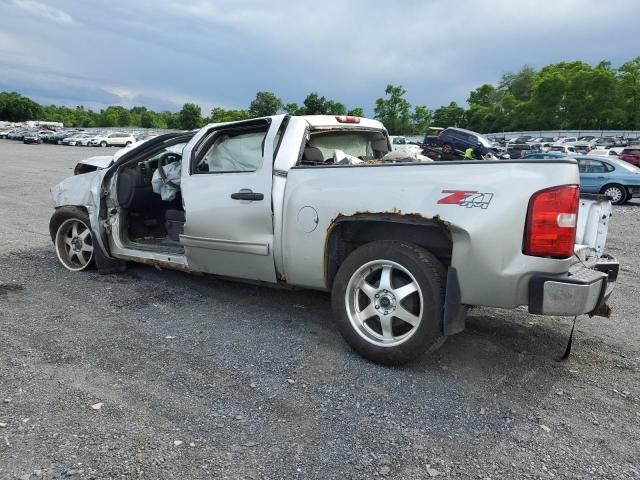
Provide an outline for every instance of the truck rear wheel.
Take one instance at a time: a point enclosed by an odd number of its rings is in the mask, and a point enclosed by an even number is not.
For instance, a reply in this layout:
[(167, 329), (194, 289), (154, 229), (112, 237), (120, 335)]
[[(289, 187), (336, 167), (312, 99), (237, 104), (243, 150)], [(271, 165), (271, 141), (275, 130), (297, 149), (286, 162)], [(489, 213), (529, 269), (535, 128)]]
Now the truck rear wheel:
[(443, 343), (441, 324), (443, 304), (445, 270), (441, 263), (428, 251), (414, 244), (398, 241), (378, 241), (364, 245), (350, 254), (340, 267), (334, 281), (332, 292), (332, 304), (335, 321), (340, 332), (350, 346), (362, 356), (374, 362), (389, 365), (403, 364), (416, 358), (428, 350), (437, 348)]

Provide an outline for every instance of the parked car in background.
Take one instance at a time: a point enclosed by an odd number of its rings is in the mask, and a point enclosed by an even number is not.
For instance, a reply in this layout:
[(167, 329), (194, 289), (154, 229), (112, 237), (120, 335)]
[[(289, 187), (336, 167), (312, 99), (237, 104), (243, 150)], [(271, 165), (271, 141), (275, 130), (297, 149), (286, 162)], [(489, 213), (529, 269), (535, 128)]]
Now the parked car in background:
[(15, 131), (15, 129), (3, 129), (5, 130), (0, 130), (0, 139), (6, 139), (8, 136), (9, 135)]
[(609, 156), (609, 155), (617, 157), (619, 153), (619, 149), (615, 149), (602, 147), (596, 147), (591, 150), (590, 155), (603, 156)]
[(392, 151), (396, 151), (401, 152), (412, 155), (415, 154), (421, 154), (422, 148), (418, 145), (410, 143), (407, 141), (406, 137), (402, 136), (390, 136)]
[(40, 131), (36, 130), (32, 131), (30, 131), (24, 134), (22, 139), (24, 144), (39, 144), (43, 142), (43, 140), (40, 134)]
[(127, 133), (115, 132), (105, 134), (93, 137), (90, 142), (92, 146), (99, 146), (103, 147), (112, 146), (124, 146), (132, 144), (136, 142), (136, 138), (132, 135)]
[(611, 137), (601, 137), (595, 140), (595, 146), (600, 146), (606, 148), (610, 148), (615, 146), (616, 142), (615, 138)]
[(527, 135), (523, 135), (509, 140), (508, 143), (520, 144), (525, 143), (531, 142), (534, 138), (533, 136)]
[(575, 137), (561, 137), (555, 142), (558, 144), (565, 144), (575, 142), (576, 142), (579, 140)]
[(585, 155), (576, 158), (580, 173), (580, 188), (583, 193), (600, 193), (608, 196), (615, 205), (624, 203), (635, 197), (640, 196), (640, 169), (624, 161), (611, 157)]
[(79, 133), (65, 138), (62, 142), (63, 144), (71, 146), (88, 146), (92, 138), (94, 138), (94, 135), (87, 133)]
[(54, 143), (59, 145), (63, 144), (63, 140), (68, 137), (81, 133), (83, 131), (72, 129), (74, 130), (63, 130), (56, 133), (52, 135), (47, 138), (47, 142)]
[(551, 145), (548, 149), (549, 152), (556, 152), (568, 154), (572, 154), (576, 153), (575, 149), (573, 146), (569, 145), (557, 144), (553, 144), (555, 145)]
[(8, 134), (7, 138), (10, 139), (15, 140), (22, 141), (25, 135), (31, 133), (31, 130), (27, 129), (18, 129)]
[(576, 153), (584, 154), (588, 154), (591, 150), (592, 149), (590, 143), (586, 142), (582, 142), (578, 141), (580, 142), (575, 142), (569, 145), (573, 147)]
[(636, 166), (640, 166), (640, 145), (636, 145), (634, 146), (630, 146), (623, 149), (618, 156), (619, 159), (627, 162), (631, 164)]
[(606, 156), (588, 155), (571, 157), (561, 153), (551, 152), (540, 152), (527, 155), (522, 159), (531, 160), (573, 158), (578, 162), (580, 177), (580, 189), (582, 193), (593, 193), (607, 195), (613, 204), (620, 204), (640, 196), (640, 169), (626, 162), (619, 160), (614, 156)]
[(506, 147), (506, 153), (513, 159), (517, 159), (532, 152), (537, 150), (535, 147), (527, 143), (508, 143)]
[(442, 150), (445, 154), (453, 154), (455, 150), (462, 152), (469, 148), (477, 149), (479, 154), (484, 155), (488, 153), (497, 153), (497, 149), (492, 144), (485, 136), (473, 131), (468, 130), (455, 127), (450, 127), (445, 129), (436, 137), (432, 137), (436, 146), (441, 146)]
[(566, 158), (566, 154), (555, 152), (549, 152), (537, 151), (539, 152), (530, 153), (525, 155), (520, 158), (524, 160), (528, 160), (549, 159)]

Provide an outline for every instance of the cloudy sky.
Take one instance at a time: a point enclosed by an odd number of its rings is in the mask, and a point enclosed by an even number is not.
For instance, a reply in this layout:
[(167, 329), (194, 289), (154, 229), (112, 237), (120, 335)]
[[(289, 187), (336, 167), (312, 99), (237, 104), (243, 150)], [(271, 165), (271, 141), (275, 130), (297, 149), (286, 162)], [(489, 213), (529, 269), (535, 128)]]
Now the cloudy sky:
[(301, 103), (307, 93), (314, 91), (352, 107), (362, 105), (369, 114), (388, 83), (403, 85), (412, 104), (424, 104), (433, 109), (452, 100), (464, 103), (470, 90), (484, 83), (495, 83), (504, 72), (517, 70), (525, 63), (535, 67), (575, 58), (592, 63), (608, 58), (615, 66), (640, 54), (638, 33), (640, 0), (560, 0), (548, 1), (520, 0), (268, 0), (0, 0), (0, 90), (16, 90), (41, 102), (100, 108), (108, 104), (144, 105), (150, 108), (176, 110), (186, 101), (198, 102), (207, 113), (212, 106), (246, 107), (259, 89), (273, 91), (285, 101)]

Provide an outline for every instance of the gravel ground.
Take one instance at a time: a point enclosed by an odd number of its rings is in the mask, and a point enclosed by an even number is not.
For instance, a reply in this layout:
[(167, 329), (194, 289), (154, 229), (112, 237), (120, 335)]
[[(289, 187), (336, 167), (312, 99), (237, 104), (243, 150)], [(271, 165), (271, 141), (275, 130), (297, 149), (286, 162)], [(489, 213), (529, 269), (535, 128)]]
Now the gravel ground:
[(612, 300), (613, 318), (579, 318), (571, 359), (559, 363), (572, 324), (566, 319), (529, 316), (524, 310), (472, 309), (464, 333), (452, 337), (438, 353), (398, 369), (371, 364), (351, 352), (331, 324), (329, 296), (323, 293), (273, 289), (133, 265), (124, 274), (101, 276), (94, 271), (73, 274), (59, 266), (46, 228), (51, 211), (47, 187), (70, 175), (76, 160), (111, 150), (0, 142), (0, 479), (72, 478), (85, 479), (142, 478), (317, 479), (376, 478), (421, 479), (433, 477), (487, 479), (514, 478), (640, 478), (640, 349), (638, 289), (640, 202), (616, 208), (610, 232), (609, 251), (620, 259), (623, 268)]

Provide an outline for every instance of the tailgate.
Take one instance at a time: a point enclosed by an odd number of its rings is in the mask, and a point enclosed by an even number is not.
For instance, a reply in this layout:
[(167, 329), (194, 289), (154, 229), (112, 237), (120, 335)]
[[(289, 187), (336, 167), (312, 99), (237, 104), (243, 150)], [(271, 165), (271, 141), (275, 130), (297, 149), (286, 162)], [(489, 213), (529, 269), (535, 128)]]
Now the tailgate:
[(577, 225), (575, 252), (579, 259), (585, 262), (590, 259), (595, 260), (603, 256), (605, 248), (610, 218), (612, 214), (612, 208), (609, 198), (603, 195), (582, 193), (580, 196), (580, 201)]

